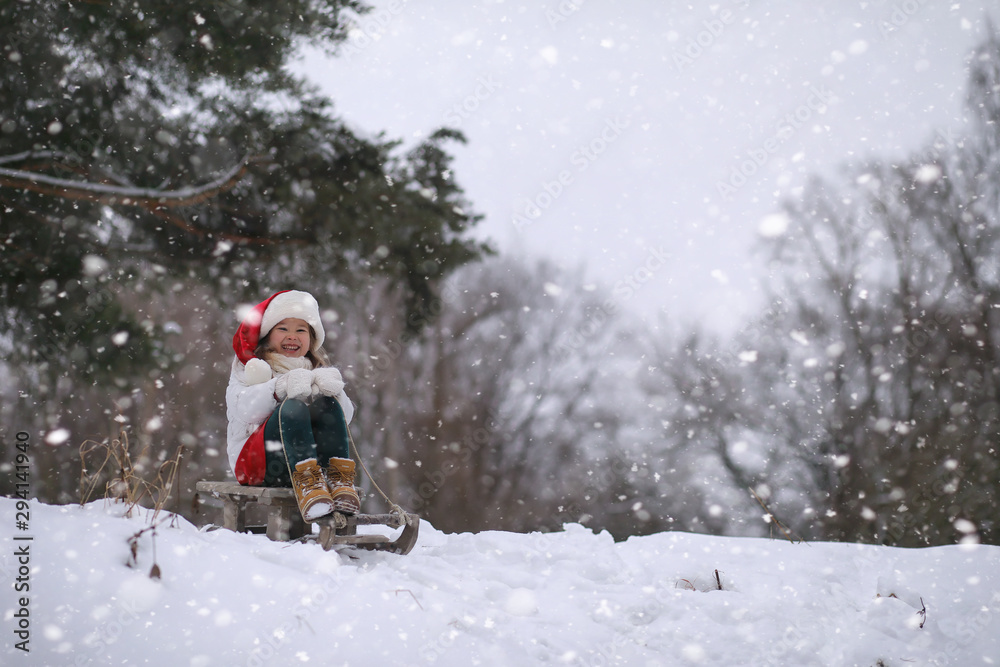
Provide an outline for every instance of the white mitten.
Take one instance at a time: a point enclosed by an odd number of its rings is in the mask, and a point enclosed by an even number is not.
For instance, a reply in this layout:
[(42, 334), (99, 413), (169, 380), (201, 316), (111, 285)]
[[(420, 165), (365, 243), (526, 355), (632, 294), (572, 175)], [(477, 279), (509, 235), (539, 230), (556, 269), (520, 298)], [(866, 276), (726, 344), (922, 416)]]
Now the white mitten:
[(314, 371), (299, 368), (290, 370), (286, 373), (279, 375), (275, 387), (275, 394), (279, 400), (290, 399), (297, 399), (302, 400), (311, 396), (311, 391)]
[(245, 381), (247, 385), (254, 385), (264, 383), (271, 379), (272, 373), (270, 365), (262, 359), (256, 358), (252, 358), (245, 364)]
[(345, 385), (340, 372), (337, 368), (331, 367), (324, 367), (313, 370), (313, 392), (332, 397), (339, 395), (344, 389)]

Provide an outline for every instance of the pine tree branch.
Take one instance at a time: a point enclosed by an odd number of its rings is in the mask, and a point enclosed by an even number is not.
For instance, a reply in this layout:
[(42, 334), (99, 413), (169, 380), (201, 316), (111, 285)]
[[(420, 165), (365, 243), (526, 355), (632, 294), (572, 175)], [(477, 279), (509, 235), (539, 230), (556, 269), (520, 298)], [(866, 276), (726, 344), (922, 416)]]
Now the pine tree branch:
[(203, 185), (175, 190), (161, 190), (153, 188), (140, 188), (71, 180), (15, 169), (0, 168), (0, 186), (30, 191), (67, 199), (82, 200), (108, 205), (138, 206), (149, 209), (158, 208), (174, 208), (202, 203), (234, 187), (245, 175), (251, 164), (259, 162), (260, 158), (247, 156), (219, 178)]
[[(85, 182), (96, 183), (94, 179), (94, 172), (101, 177), (100, 182), (108, 185), (135, 188), (134, 184), (125, 178), (101, 168), (94, 169), (86, 165), (79, 156), (61, 151), (45, 150), (32, 150), (10, 155), (0, 156), (0, 165), (9, 165), (13, 163), (21, 163), (21, 171), (25, 172), (36, 173), (44, 169), (58, 169), (68, 171), (82, 178)], [(30, 166), (25, 164), (30, 161)]]
[(249, 236), (233, 233), (203, 229), (191, 224), (168, 209), (157, 206), (145, 207), (150, 214), (191, 234), (203, 238), (209, 236), (214, 239), (230, 241), (238, 243), (266, 246), (286, 244), (298, 244), (305, 243), (305, 239), (291, 237), (275, 238)]
[[(192, 235), (202, 238), (208, 236), (222, 240), (259, 245), (271, 245), (302, 242), (300, 238), (266, 238), (204, 229), (190, 223), (169, 210), (202, 203), (234, 187), (245, 175), (251, 165), (260, 162), (260, 158), (247, 156), (217, 179), (203, 185), (175, 190), (166, 190), (65, 179), (24, 170), (0, 168), (0, 186), (30, 191), (71, 200), (83, 200), (110, 206), (131, 206), (138, 207)], [(33, 159), (56, 159), (65, 156), (52, 152), (26, 152), (17, 155), (0, 156), (0, 164)]]
[(77, 161), (76, 156), (58, 151), (45, 150), (43, 151), (36, 151), (26, 151), (19, 153), (0, 156), (0, 165), (21, 162), (31, 159), (38, 159), (48, 161), (60, 160), (69, 161)]

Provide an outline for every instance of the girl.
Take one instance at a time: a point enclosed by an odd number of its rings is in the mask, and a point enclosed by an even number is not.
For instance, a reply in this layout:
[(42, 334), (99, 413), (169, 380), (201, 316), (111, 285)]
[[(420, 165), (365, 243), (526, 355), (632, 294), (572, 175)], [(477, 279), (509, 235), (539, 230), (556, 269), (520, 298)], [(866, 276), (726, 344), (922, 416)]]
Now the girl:
[(292, 487), (304, 519), (311, 522), (336, 510), (351, 515), (360, 511), (359, 497), (354, 486), (355, 463), (351, 458), (347, 426), (353, 415), (353, 406), (345, 393), (341, 372), (330, 365), (322, 346), (325, 336), (316, 299), (306, 292), (287, 290), (278, 292), (252, 309), (241, 323), (233, 339), (234, 359), (227, 391), (228, 441), (227, 446), (230, 463), (239, 484)]

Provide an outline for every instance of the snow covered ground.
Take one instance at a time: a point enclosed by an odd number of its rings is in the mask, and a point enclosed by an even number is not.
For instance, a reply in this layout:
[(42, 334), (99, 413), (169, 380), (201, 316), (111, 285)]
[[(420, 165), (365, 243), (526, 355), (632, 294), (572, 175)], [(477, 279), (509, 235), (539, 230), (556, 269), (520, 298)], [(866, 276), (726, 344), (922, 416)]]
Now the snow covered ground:
[[(0, 562), (3, 665), (439, 665), (602, 665), (837, 666), (1000, 665), (1000, 547), (969, 545), (912, 550), (830, 543), (792, 544), (786, 541), (666, 533), (618, 542), (574, 524), (550, 534), (443, 534), (424, 522), (419, 543), (409, 556), (362, 552), (324, 552), (318, 545), (269, 542), (265, 537), (199, 529), (179, 518), (139, 536), (133, 565), (128, 539), (149, 525), (148, 515), (122, 519), (122, 505), (52, 506), (31, 501), (28, 530), (17, 530), (15, 500), (0, 499), (4, 547)], [(19, 651), (16, 631), (26, 614), (30, 653)], [(161, 579), (150, 579), (154, 551)]]

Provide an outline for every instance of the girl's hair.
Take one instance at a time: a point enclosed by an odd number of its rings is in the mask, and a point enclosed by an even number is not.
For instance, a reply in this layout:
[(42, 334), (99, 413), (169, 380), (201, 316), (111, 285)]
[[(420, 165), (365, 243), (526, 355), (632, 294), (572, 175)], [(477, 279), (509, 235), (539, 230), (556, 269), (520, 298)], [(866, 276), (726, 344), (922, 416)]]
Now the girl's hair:
[[(314, 368), (324, 367), (330, 365), (329, 359), (325, 351), (320, 346), (313, 350), (313, 342), (317, 339), (313, 326), (309, 325), (310, 341), (309, 350), (305, 355), (313, 364)], [(258, 344), (253, 355), (261, 359), (266, 359), (266, 354), (275, 351), (269, 343), (270, 331), (267, 335), (261, 337)]]

